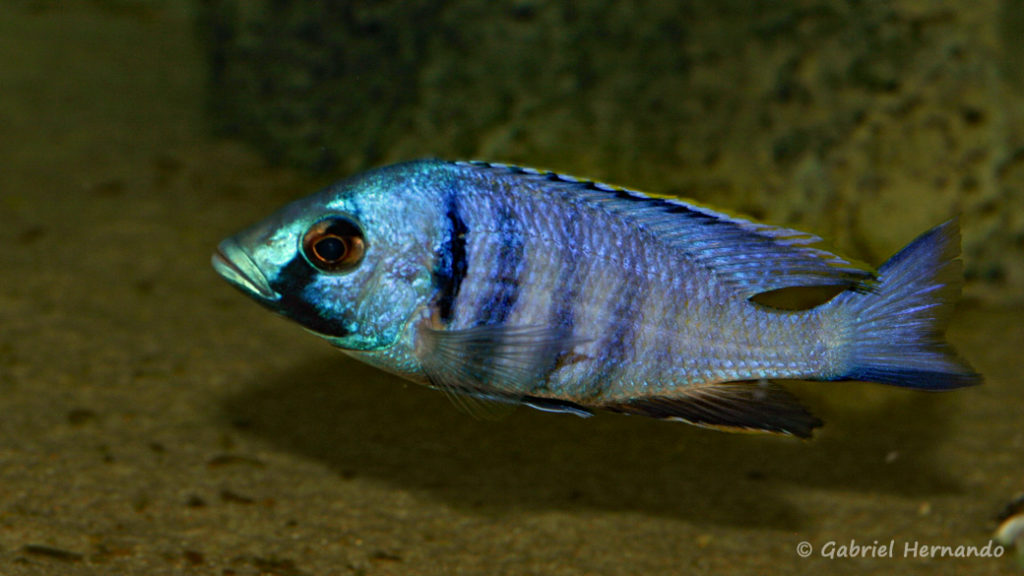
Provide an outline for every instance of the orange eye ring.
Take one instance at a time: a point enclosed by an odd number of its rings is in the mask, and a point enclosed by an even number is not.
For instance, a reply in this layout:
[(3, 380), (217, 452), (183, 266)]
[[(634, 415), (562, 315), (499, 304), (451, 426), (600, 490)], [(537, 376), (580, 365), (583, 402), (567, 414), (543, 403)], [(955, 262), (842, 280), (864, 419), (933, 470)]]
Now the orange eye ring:
[(309, 263), (318, 269), (327, 272), (342, 272), (352, 269), (359, 264), (365, 254), (366, 244), (362, 230), (350, 219), (340, 216), (332, 216), (319, 221), (311, 226), (305, 234), (302, 241), (302, 253)]

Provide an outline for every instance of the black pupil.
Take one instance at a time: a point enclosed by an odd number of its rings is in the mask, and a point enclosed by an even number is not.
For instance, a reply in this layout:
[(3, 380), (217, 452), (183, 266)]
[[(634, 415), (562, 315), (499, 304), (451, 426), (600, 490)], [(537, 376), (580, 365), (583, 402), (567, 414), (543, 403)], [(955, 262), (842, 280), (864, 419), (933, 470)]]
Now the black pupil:
[(345, 242), (335, 236), (329, 236), (317, 241), (314, 245), (314, 249), (317, 256), (322, 260), (326, 262), (334, 262), (343, 258), (346, 254), (347, 249)]

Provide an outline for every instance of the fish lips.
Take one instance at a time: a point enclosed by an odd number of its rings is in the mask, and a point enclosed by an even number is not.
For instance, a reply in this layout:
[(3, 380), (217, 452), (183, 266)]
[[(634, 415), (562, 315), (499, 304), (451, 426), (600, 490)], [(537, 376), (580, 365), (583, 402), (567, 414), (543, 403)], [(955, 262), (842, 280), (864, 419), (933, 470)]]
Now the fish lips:
[(211, 258), (211, 262), (215, 270), (226, 280), (241, 291), (265, 304), (269, 304), (280, 300), (281, 295), (271, 288), (269, 281), (244, 248), (240, 246), (234, 238), (228, 238), (220, 243)]

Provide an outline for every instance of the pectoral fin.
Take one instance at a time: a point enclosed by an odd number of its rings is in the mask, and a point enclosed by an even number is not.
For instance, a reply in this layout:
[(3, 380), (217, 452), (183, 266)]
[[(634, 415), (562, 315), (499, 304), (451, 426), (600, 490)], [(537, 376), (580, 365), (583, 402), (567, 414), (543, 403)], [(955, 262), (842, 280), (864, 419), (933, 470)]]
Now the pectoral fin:
[(793, 395), (776, 383), (763, 381), (759, 382), (735, 382), (685, 388), (671, 397), (653, 397), (632, 399), (604, 405), (605, 409), (621, 413), (642, 415), (655, 418), (682, 421), (699, 426), (726, 430), (732, 432), (761, 432), (792, 435), (802, 438), (809, 438), (814, 428), (821, 426), (822, 422), (806, 410)]
[[(563, 327), (482, 325), (462, 330), (442, 330), (427, 328), (421, 331), (418, 354), (423, 368), (431, 385), (445, 392), (459, 408), (477, 417), (494, 418), (502, 415), (529, 395), (553, 367), (560, 353), (573, 345)], [(545, 404), (546, 409), (555, 409)]]

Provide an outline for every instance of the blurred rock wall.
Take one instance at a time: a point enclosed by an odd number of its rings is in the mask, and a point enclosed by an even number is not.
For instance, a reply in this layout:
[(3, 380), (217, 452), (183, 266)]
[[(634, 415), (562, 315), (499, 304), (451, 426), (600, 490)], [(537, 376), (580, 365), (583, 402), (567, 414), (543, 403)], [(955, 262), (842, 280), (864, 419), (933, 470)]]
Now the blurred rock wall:
[(484, 159), (533, 165), (653, 191), (687, 196), (772, 222), (802, 226), (827, 236), (839, 249), (876, 264), (920, 232), (956, 213), (962, 214), (969, 293), (988, 300), (1017, 300), (1024, 290), (1024, 0), (946, 2), (921, 0), (883, 2), (810, 0), (786, 2), (723, 0), (692, 2), (593, 0), (582, 2), (451, 0), (314, 1), (310, 0), (201, 0), (199, 27), (210, 58), (210, 114), (220, 132), (249, 140), (275, 161), (340, 175), (381, 163), (425, 156)]

